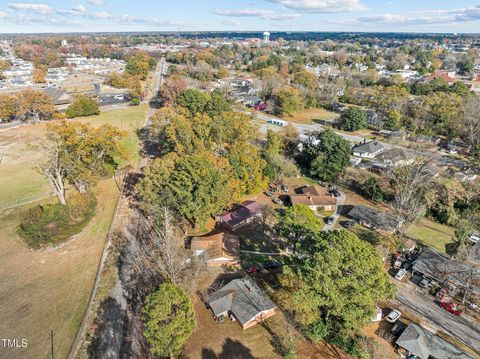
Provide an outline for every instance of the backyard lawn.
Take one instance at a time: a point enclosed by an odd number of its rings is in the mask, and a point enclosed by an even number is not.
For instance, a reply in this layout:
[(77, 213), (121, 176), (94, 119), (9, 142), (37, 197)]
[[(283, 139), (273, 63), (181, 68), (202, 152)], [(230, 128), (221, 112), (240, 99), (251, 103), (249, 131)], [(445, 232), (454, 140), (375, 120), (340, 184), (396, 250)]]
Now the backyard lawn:
[(407, 235), (417, 242), (430, 247), (442, 253), (447, 253), (447, 249), (449, 244), (451, 245), (454, 241), (454, 228), (444, 225), (435, 222), (426, 218), (421, 220), (418, 224), (413, 225), (407, 230)]

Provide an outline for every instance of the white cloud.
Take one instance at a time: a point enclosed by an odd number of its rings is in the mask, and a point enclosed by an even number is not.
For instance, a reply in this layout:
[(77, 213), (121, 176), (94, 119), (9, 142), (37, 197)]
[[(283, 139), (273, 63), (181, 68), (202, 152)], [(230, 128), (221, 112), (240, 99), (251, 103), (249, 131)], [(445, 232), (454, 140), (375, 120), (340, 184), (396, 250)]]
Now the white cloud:
[(88, 3), (95, 6), (99, 6), (103, 5), (103, 0), (89, 0)]
[(250, 9), (228, 10), (223, 10), (219, 9), (214, 11), (216, 14), (224, 16), (245, 17), (260, 17), (269, 16), (273, 14), (274, 14), (274, 12), (270, 10), (262, 9)]
[(85, 14), (85, 16), (90, 18), (97, 19), (107, 19), (112, 17), (112, 15), (110, 13), (106, 12), (93, 12), (95, 13), (91, 13)]
[(347, 12), (362, 11), (367, 10), (367, 6), (363, 2), (362, 0), (266, 0), (273, 3), (279, 4), (287, 8), (299, 11), (318, 13), (326, 13)]
[(86, 12), (86, 9), (84, 5), (80, 4), (76, 6), (71, 9), (75, 12), (83, 13)]
[(271, 10), (263, 9), (249, 9), (227, 10), (218, 9), (214, 11), (217, 15), (233, 17), (256, 17), (267, 20), (279, 20), (277, 21), (294, 19), (300, 17), (300, 14), (292, 13), (286, 13), (288, 14), (281, 13), (277, 13)]
[(221, 24), (229, 26), (236, 26), (240, 25), (240, 22), (238, 20), (234, 19), (226, 19), (221, 22)]
[(9, 15), (8, 14), (4, 12), (0, 12), (0, 18), (5, 18)]
[(31, 3), (8, 3), (8, 7), (13, 10), (20, 11), (31, 12), (41, 14), (46, 14), (51, 13), (51, 9), (50, 8), (47, 4)]

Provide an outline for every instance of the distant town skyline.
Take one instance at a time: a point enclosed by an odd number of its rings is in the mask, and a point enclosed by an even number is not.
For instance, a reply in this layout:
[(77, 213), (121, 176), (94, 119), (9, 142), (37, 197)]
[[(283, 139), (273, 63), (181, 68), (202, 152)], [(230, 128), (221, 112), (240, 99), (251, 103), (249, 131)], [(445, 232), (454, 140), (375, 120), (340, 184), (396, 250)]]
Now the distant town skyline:
[(135, 1), (105, 0), (70, 0), (66, 1), (46, 0), (37, 2), (0, 1), (0, 33), (85, 32), (105, 31), (112, 32), (135, 31), (304, 31), (421, 32), (438, 32), (442, 33), (463, 32), (471, 33), (480, 32), (480, 3), (473, 1), (428, 0), (424, 1), (402, 0), (383, 1), (377, 0), (259, 0), (255, 1), (223, 0), (205, 0), (153, 1), (139, 0)]

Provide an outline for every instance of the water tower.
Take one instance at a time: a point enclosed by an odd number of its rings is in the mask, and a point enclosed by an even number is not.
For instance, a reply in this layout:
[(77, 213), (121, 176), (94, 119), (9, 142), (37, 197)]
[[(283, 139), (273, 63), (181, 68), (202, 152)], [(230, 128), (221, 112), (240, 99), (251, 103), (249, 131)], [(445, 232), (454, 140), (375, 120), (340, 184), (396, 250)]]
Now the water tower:
[(268, 32), (264, 32), (263, 35), (263, 43), (269, 43), (270, 39), (270, 33)]

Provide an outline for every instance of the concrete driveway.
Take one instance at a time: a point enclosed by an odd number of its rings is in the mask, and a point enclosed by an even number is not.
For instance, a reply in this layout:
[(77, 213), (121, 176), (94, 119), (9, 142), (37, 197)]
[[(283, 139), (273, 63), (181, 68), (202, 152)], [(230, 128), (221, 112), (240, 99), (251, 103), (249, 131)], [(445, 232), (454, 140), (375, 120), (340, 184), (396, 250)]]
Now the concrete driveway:
[(473, 318), (463, 315), (459, 317), (443, 309), (435, 302), (433, 297), (423, 292), (420, 288), (409, 282), (405, 283), (397, 283), (397, 288), (396, 303), (401, 311), (411, 312), (419, 317), (431, 328), (448, 334), (471, 347), (473, 349), (480, 353), (480, 323), (476, 322)]
[(346, 196), (344, 192), (338, 189), (339, 193), (340, 191), (340, 195), (341, 196), (337, 197), (337, 205), (335, 213), (330, 217), (334, 217), (334, 222), (331, 224), (325, 224), (325, 225), (322, 229), (322, 231), (327, 231), (332, 230), (335, 226), (340, 216), (341, 211), (344, 204), (346, 200)]

